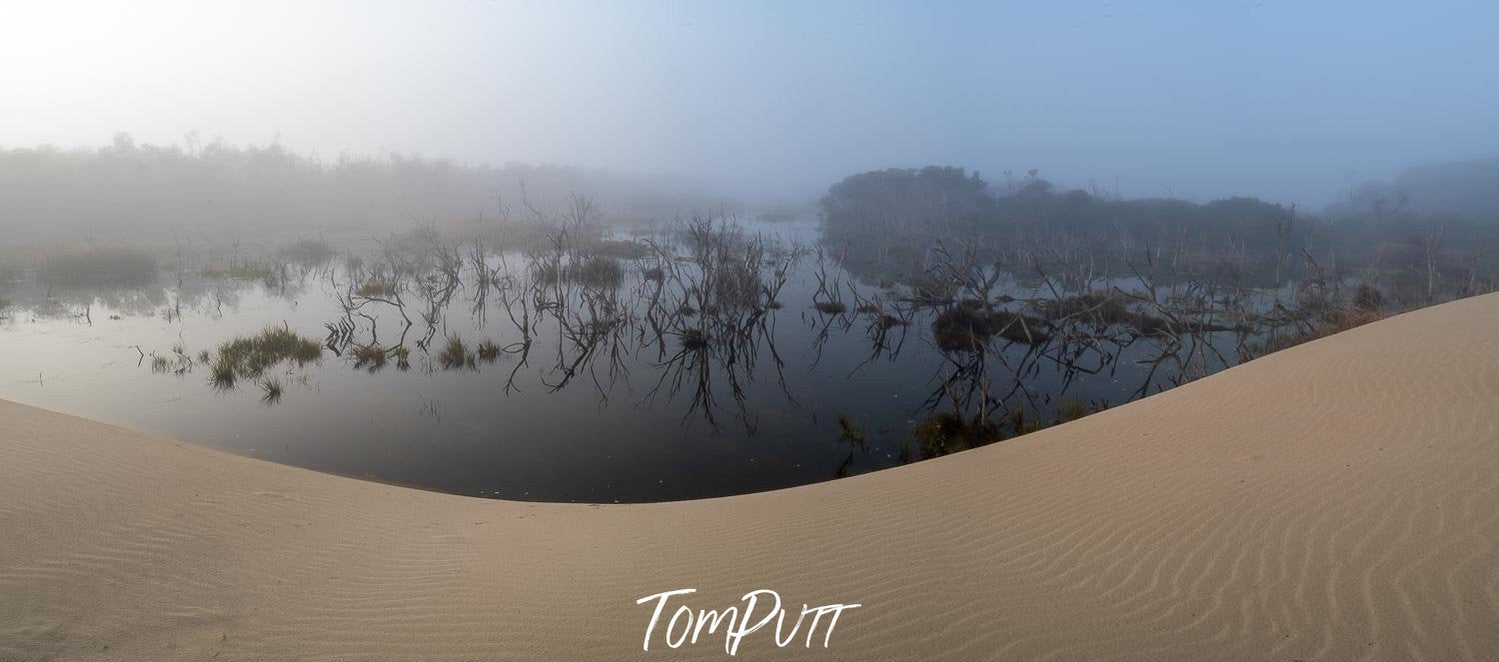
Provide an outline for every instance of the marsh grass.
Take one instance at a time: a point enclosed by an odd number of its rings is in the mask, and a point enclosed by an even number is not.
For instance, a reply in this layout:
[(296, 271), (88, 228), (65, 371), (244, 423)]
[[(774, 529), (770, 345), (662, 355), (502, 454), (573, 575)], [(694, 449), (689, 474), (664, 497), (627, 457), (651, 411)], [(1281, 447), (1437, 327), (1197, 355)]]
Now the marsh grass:
[(476, 346), (475, 351), (478, 360), (484, 363), (494, 363), (498, 358), (502, 350), (494, 341), (486, 338)]
[(945, 351), (976, 351), (984, 347), (995, 335), (1012, 342), (1034, 345), (1042, 343), (1049, 339), (1048, 324), (1041, 319), (1010, 311), (986, 309), (977, 303), (965, 301), (948, 308), (938, 315), (933, 322), (933, 334), (939, 348)]
[(617, 287), (623, 280), (624, 272), (618, 260), (607, 256), (593, 255), (570, 261), (560, 268), (555, 260), (537, 264), (534, 277), (543, 282), (558, 282), (559, 276), (562, 281), (578, 283), (587, 287), (602, 288)]
[(53, 255), (48, 258), (41, 270), (42, 279), (48, 283), (60, 285), (113, 285), (136, 286), (147, 284), (154, 280), (158, 269), (155, 259), (148, 251), (132, 248), (108, 248), (65, 252)]
[(320, 359), (323, 347), (315, 340), (300, 336), (284, 326), (271, 326), (254, 335), (238, 337), (221, 345), (213, 362), (210, 366), (210, 382), (216, 387), (224, 390), (232, 389), (239, 380), (258, 379), (269, 369), (283, 362), (292, 362), (300, 367)]
[(283, 394), (283, 387), (280, 381), (275, 378), (265, 378), (257, 382), (263, 393), (259, 403), (268, 407), (277, 404), (281, 401)]
[(350, 351), (350, 355), (354, 358), (354, 368), (365, 368), (372, 373), (381, 369), (387, 364), (387, 351), (376, 344), (369, 345), (356, 345)]
[(209, 268), (202, 271), (203, 276), (211, 279), (256, 280), (270, 281), (275, 279), (279, 270), (276, 266), (267, 261), (258, 261), (235, 259), (231, 259), (225, 268)]
[(443, 369), (448, 370), (472, 369), (476, 367), (476, 355), (471, 352), (460, 336), (455, 335), (447, 337), (445, 344), (437, 356), (439, 363)]
[(1097, 412), (1099, 409), (1085, 402), (1074, 400), (1064, 400), (1057, 406), (1057, 416), (1054, 424), (1060, 424), (1076, 420), (1087, 416)]
[(1120, 293), (1090, 291), (1068, 297), (1042, 300), (1035, 303), (1038, 312), (1054, 323), (1071, 318), (1095, 322), (1107, 325), (1125, 323), (1131, 321), (1131, 312), (1128, 307), (1129, 298)]

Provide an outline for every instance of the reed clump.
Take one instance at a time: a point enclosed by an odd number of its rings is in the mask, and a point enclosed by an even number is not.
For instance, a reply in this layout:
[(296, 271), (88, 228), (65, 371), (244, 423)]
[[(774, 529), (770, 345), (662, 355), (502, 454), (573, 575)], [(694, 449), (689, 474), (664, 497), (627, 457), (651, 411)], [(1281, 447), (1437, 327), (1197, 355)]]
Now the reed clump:
[(210, 380), (214, 385), (225, 389), (233, 387), (239, 379), (257, 379), (271, 368), (283, 362), (290, 362), (302, 366), (321, 359), (322, 347), (316, 340), (300, 336), (285, 326), (271, 326), (254, 335), (238, 337), (221, 345), (210, 367)]
[(476, 367), (476, 355), (470, 350), (461, 337), (454, 335), (447, 338), (445, 344), (439, 352), (437, 358), (441, 367), (446, 370), (472, 369)]
[(479, 343), (475, 349), (475, 353), (479, 361), (485, 363), (494, 363), (498, 358), (502, 350), (500, 346), (493, 341), (486, 338)]
[(617, 287), (623, 280), (624, 272), (618, 260), (607, 256), (593, 255), (571, 261), (561, 266), (554, 260), (538, 264), (535, 268), (535, 277), (542, 282), (554, 282), (561, 281), (577, 283), (588, 287), (603, 288)]
[(388, 358), (387, 351), (376, 343), (369, 345), (356, 345), (350, 351), (350, 355), (354, 358), (354, 368), (366, 368), (372, 373), (381, 369), (386, 365)]

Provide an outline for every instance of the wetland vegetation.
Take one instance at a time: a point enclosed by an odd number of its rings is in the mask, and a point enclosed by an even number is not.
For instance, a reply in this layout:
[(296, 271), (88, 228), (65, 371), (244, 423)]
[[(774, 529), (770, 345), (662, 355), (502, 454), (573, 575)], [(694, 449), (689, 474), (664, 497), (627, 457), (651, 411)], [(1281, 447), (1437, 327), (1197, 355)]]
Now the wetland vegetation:
[(869, 172), (834, 184), (813, 215), (776, 210), (741, 221), (725, 213), (638, 224), (607, 217), (593, 196), (574, 194), (543, 202), (498, 196), (468, 221), (412, 223), (379, 236), (302, 231), (259, 238), (174, 234), (171, 245), (92, 243), (10, 259), (0, 302), (1, 333), (34, 354), (5, 367), (12, 387), (36, 382), (38, 396), (82, 400), (105, 417), (282, 461), (469, 494), (536, 500), (641, 501), (731, 494), (829, 479), (971, 449), (1106, 410), (1283, 348), (1414, 307), (1495, 289), (1495, 271), (1481, 224), (1409, 214), (1318, 216), (1244, 197), (1202, 204), (1171, 200), (1122, 200), (1103, 191), (1058, 193), (1034, 173), (995, 185), (955, 167)]

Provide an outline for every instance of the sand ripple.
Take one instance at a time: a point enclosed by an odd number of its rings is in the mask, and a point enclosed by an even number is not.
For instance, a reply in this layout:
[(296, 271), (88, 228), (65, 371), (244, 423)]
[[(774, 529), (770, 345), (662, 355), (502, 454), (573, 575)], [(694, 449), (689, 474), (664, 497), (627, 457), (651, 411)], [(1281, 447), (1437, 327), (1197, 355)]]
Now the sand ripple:
[[(0, 659), (636, 659), (648, 610), (634, 599), (671, 588), (698, 587), (701, 606), (726, 605), (753, 588), (774, 588), (791, 601), (864, 603), (842, 619), (829, 650), (775, 649), (764, 639), (747, 639), (739, 657), (845, 659), (1499, 659), (1499, 296), (1489, 295), (1397, 317), (1282, 352), (1158, 396), (1003, 444), (891, 471), (772, 493), (662, 505), (584, 506), (497, 502), (415, 491), (260, 462), (0, 401)], [(721, 658), (721, 645), (650, 653), (650, 658)]]

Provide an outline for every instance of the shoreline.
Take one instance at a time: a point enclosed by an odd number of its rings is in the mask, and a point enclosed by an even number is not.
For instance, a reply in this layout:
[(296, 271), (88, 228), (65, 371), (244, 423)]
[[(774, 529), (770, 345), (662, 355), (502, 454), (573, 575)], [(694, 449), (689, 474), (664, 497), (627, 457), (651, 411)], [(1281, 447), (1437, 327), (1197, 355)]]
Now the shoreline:
[(450, 494), (291, 467), (0, 400), (0, 638), (0, 659), (411, 658), (722, 659), (721, 638), (672, 650), (659, 641), (641, 650), (650, 611), (635, 600), (664, 591), (695, 587), (694, 605), (728, 606), (756, 589), (774, 589), (791, 604), (861, 603), (841, 619), (827, 646), (777, 648), (765, 633), (744, 638), (737, 656), (751, 659), (992, 658), (1482, 658), (1499, 657), (1499, 415), (1499, 293), (1414, 311), (1313, 341), (1066, 424), (970, 451), (857, 476), (761, 493), (649, 504), (575, 504), (508, 501)]

